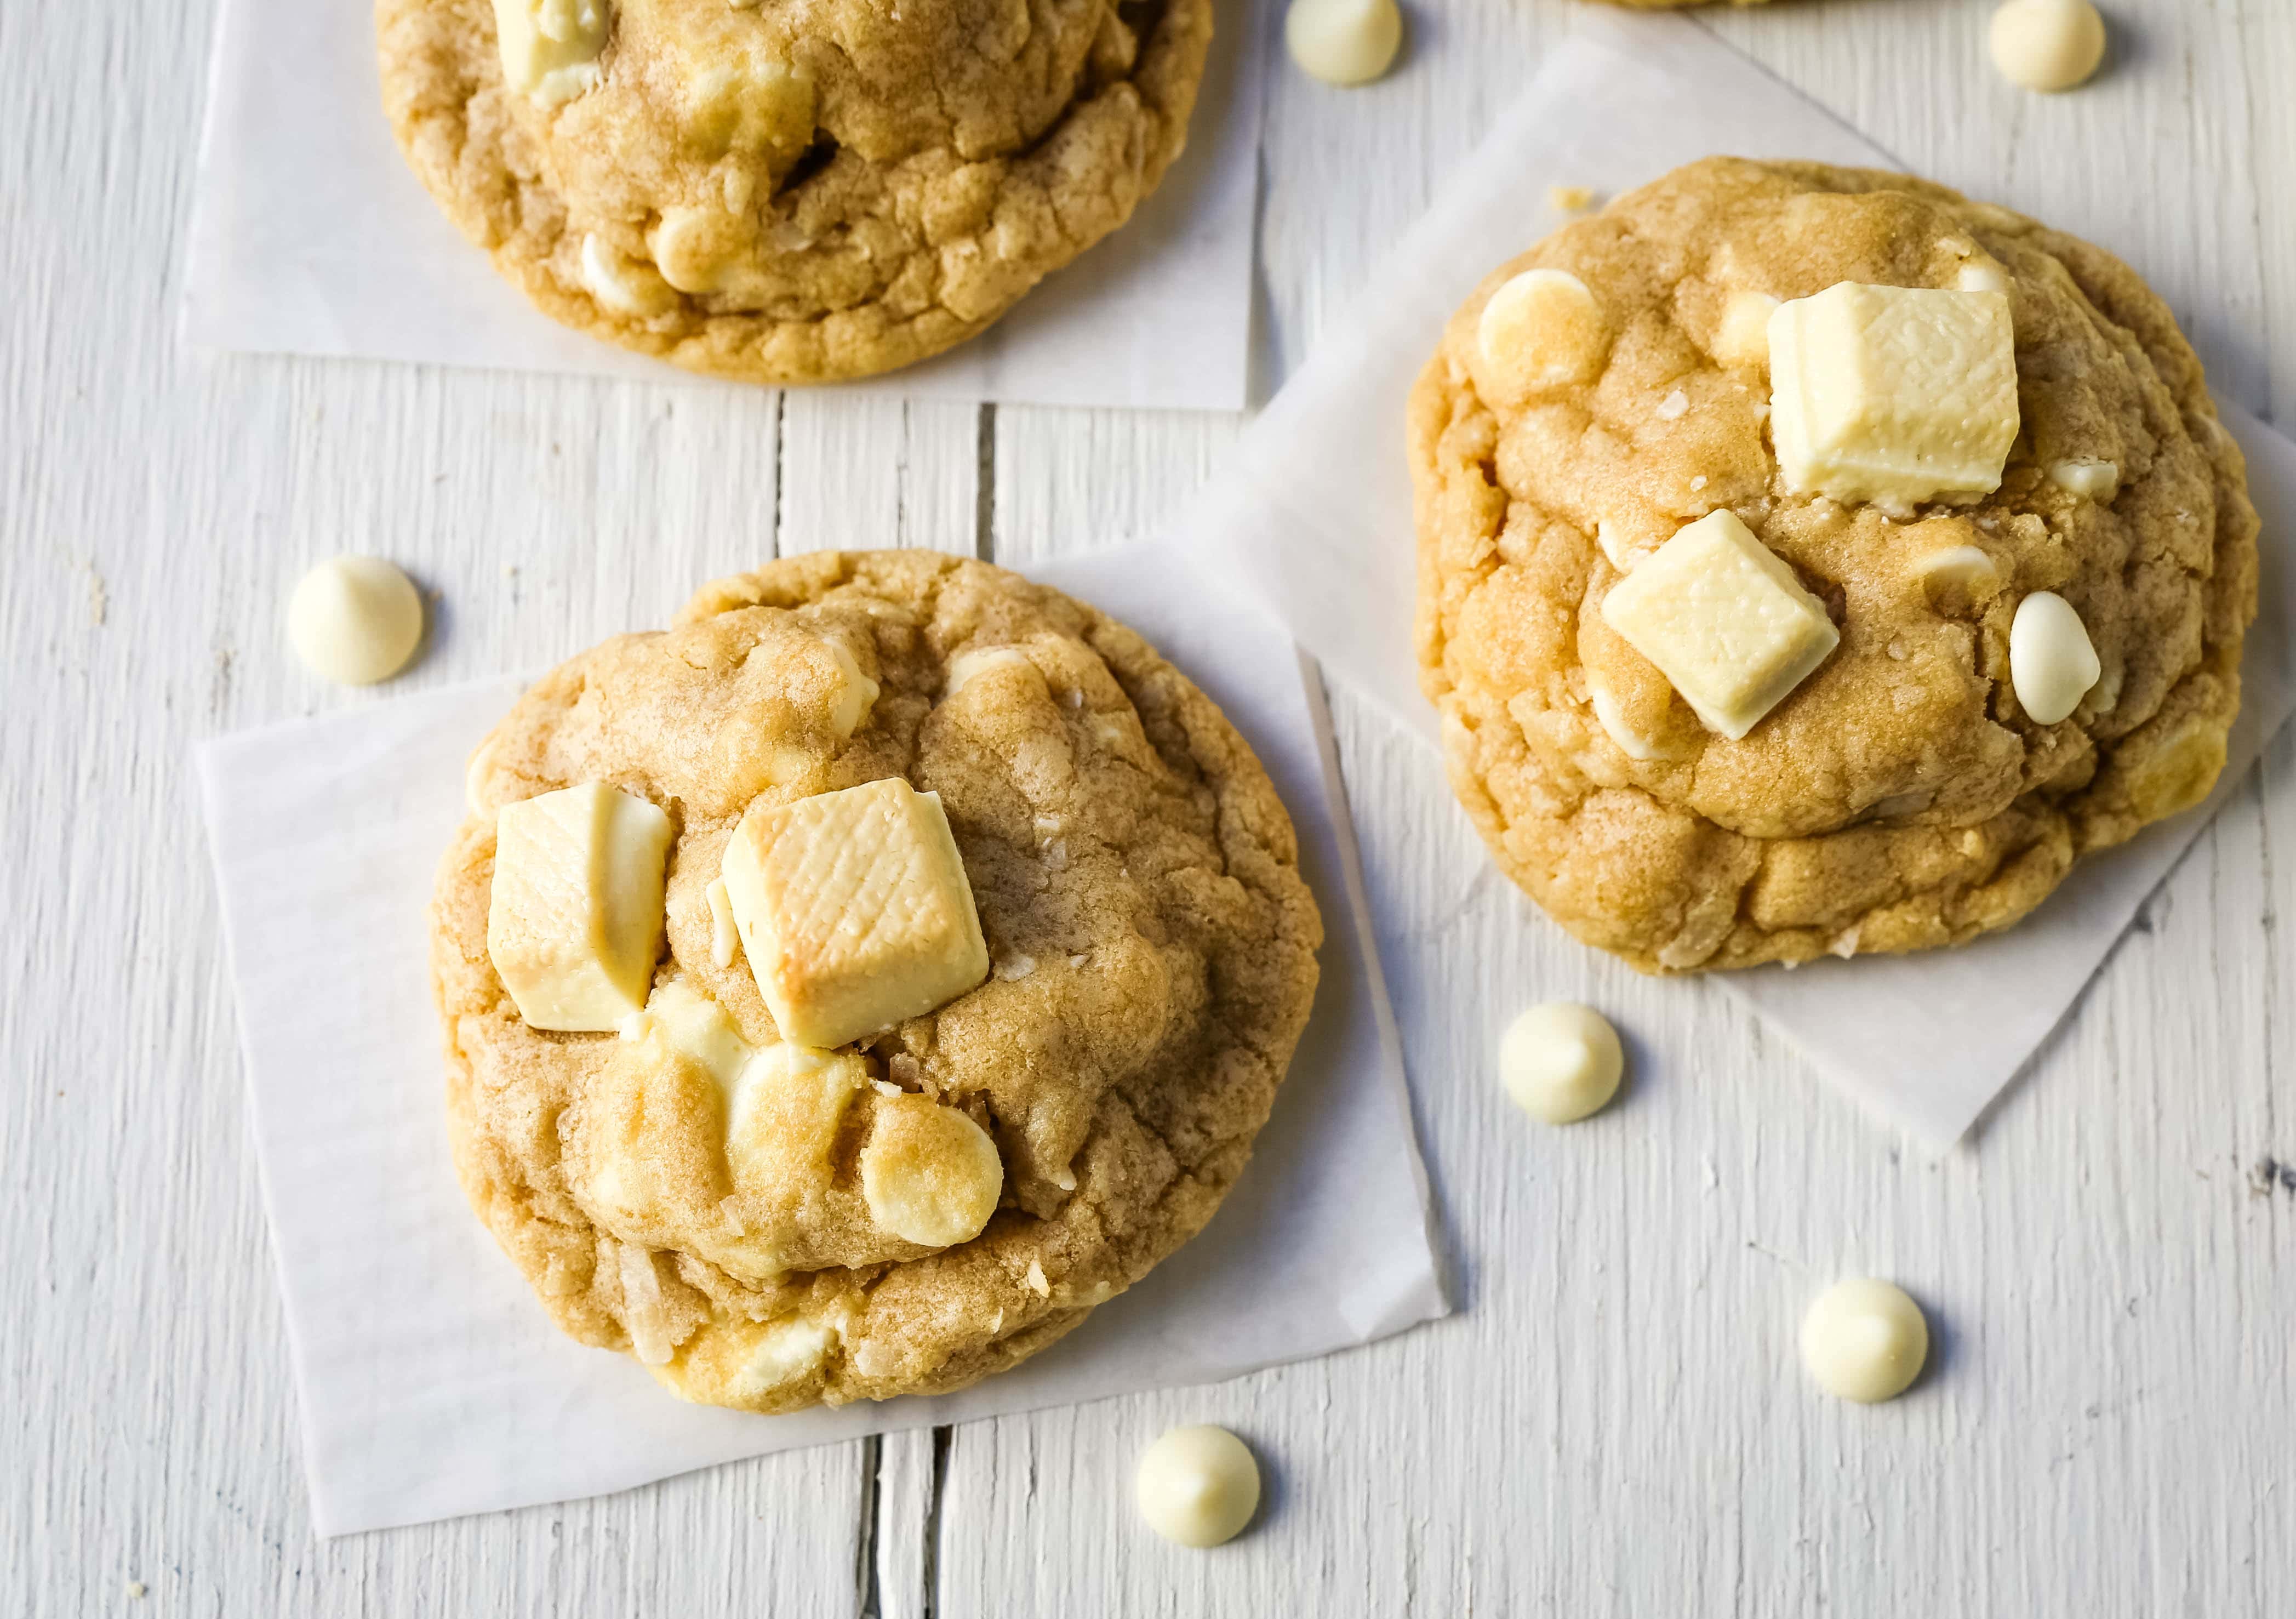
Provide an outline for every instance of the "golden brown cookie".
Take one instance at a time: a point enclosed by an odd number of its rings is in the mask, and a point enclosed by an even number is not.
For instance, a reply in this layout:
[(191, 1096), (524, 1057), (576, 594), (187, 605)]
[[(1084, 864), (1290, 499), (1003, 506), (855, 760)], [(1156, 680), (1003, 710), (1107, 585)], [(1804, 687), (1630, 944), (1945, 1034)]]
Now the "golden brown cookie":
[[(668, 631), (617, 637), (537, 681), (472, 757), (470, 814), (442, 866), (432, 911), (432, 966), (445, 1027), (454, 1155), (472, 1203), (562, 1328), (584, 1343), (635, 1352), (684, 1398), (764, 1411), (954, 1389), (1016, 1363), (1066, 1333), (1201, 1229), (1242, 1171), (1308, 1015), (1322, 931), (1287, 816), (1259, 762), (1210, 700), (1136, 634), (1086, 605), (986, 563), (904, 551), (793, 557), (706, 588)], [(906, 813), (938, 794), (986, 944), (987, 980), (926, 1012), (824, 1052), (782, 1041), (749, 951), (767, 949), (748, 924), (730, 936), (714, 916), (735, 838), (857, 787)], [(626, 793), (647, 825), (669, 818), (664, 931), (644, 1010), (611, 1032), (547, 1033), (525, 1023), (488, 948), (500, 810), (590, 782)], [(878, 934), (902, 896), (857, 882), (867, 900), (826, 920), (845, 941)]]
[(1048, 6), (1015, 0), (376, 0), (382, 99), (410, 164), (454, 220), (540, 308), (571, 327), (699, 372), (775, 385), (854, 378), (909, 365), (980, 333), (1039, 281), (1125, 222), (1181, 151), (1212, 29), (1211, 0), (1066, 0)]
[[(2112, 255), (2017, 215), (1898, 175), (1715, 158), (1681, 169), (1562, 229), (1490, 275), (1455, 316), (1409, 401), (1420, 576), (1416, 637), (1424, 691), (1440, 711), (1450, 780), (1505, 871), (1578, 936), (1656, 973), (1953, 945), (2020, 920), (2080, 858), (2202, 801), (2222, 768), (2256, 588), (2257, 528), (2239, 449), (2217, 420), (2198, 361), (2161, 300)], [(1773, 448), (1770, 316), (1842, 284), (2007, 295), (2017, 425), (1997, 489), (1908, 504), (1794, 493)], [(1769, 597), (1785, 620), (1816, 603), (1821, 658), (1739, 739), (1718, 730), (1617, 627), (1612, 592), (1691, 523), (1734, 513), (1784, 579)], [(2071, 711), (2044, 724), (2029, 709), (2053, 706), (2033, 645), (2061, 641), (2069, 605), (2093, 646), (2094, 666), (2059, 684)]]

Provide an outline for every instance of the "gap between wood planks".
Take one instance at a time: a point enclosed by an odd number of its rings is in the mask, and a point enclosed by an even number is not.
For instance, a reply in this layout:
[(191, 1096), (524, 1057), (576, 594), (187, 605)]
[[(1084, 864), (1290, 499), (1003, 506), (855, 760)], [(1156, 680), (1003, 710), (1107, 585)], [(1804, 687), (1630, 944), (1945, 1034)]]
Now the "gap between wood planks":
[[(886, 1451), (882, 1435), (872, 1435), (860, 1441), (860, 1477), (854, 1574), (856, 1610), (861, 1619), (887, 1619), (889, 1611), (879, 1565), (879, 1548), (886, 1541), (880, 1517), (890, 1503), (881, 1483)], [(914, 1607), (902, 1602), (890, 1611), (893, 1614), (914, 1613), (931, 1619), (938, 1615), (939, 1544), (944, 1491), (953, 1444), (953, 1426), (940, 1424), (931, 1429), (931, 1465), (922, 1505)], [(996, 442), (997, 415), (994, 402), (978, 407), (975, 429), (976, 475), (972, 553), (978, 560), (993, 561), (996, 508)], [(774, 413), (775, 550), (783, 555), (787, 516), (786, 439), (786, 393), (776, 401)]]

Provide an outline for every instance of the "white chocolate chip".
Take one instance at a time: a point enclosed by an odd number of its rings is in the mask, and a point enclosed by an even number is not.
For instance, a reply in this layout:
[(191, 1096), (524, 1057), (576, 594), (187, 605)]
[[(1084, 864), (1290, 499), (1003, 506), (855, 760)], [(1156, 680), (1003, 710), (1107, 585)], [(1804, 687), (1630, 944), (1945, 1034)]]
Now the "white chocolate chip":
[(1713, 357), (1723, 365), (1734, 368), (1767, 368), (1769, 362), (1768, 327), (1770, 318), (1781, 304), (1778, 299), (1757, 291), (1742, 290), (1734, 292), (1727, 302), (1713, 345)]
[(1503, 1036), (1499, 1055), (1500, 1078), (1511, 1098), (1526, 1113), (1552, 1125), (1577, 1122), (1602, 1109), (1616, 1095), (1623, 1072), (1623, 1050), (1614, 1027), (1596, 1012), (1580, 1004), (1558, 1002), (1535, 1006), (1519, 1015)]
[(649, 242), (660, 276), (669, 286), (685, 293), (709, 293), (720, 289), (730, 252), (726, 238), (727, 217), (711, 210), (684, 206), (666, 209)]
[(1003, 1186), (1003, 1166), (993, 1139), (963, 1111), (906, 1092), (879, 1106), (871, 1137), (860, 1154), (860, 1173), (865, 1200), (876, 1224), (905, 1240), (934, 1248), (945, 1248), (976, 1237), (995, 1212)]
[(1376, 79), (1386, 72), (1398, 52), (1403, 34), (1403, 17), (1395, 0), (1292, 0), (1285, 17), (1284, 32), (1287, 47), (1294, 62), (1310, 76), (1333, 86), (1357, 86)]
[(1636, 731), (1627, 721), (1612, 692), (1597, 672), (1590, 669), (1586, 671), (1588, 700), (1600, 727), (1623, 752), (1636, 761), (1647, 761), (1660, 756), (1660, 750), (1657, 743)]
[(343, 555), (323, 562), (304, 573), (291, 594), (287, 612), (288, 637), (298, 656), (314, 675), (340, 685), (366, 685), (386, 679), (404, 667), (421, 643), (425, 618), (420, 594), (406, 575), (389, 562), (372, 556)]
[(1997, 489), (2020, 424), (2017, 368), (2009, 301), (1998, 294), (1841, 283), (1816, 296), (1782, 305), (1770, 320), (1773, 432), (1782, 474), (1789, 490), (1845, 501), (1887, 501), (1898, 510), (1938, 497), (1983, 495)]
[(1578, 277), (1559, 269), (1536, 268), (1515, 275), (1494, 292), (1478, 318), (1477, 341), (1482, 377), (1503, 399), (1516, 399), (1538, 391), (1588, 381), (1601, 369), (1608, 347), (1608, 326), (1595, 296)]
[(2106, 53), (2107, 33), (2102, 15), (2089, 0), (2009, 0), (1994, 13), (1989, 30), (1990, 53), (1997, 70), (2014, 84), (2038, 92), (2061, 92), (2078, 86), (2094, 75)]
[(1195, 1548), (1215, 1547), (1232, 1539), (1249, 1524), (1259, 1502), (1260, 1483), (1257, 1464), (1247, 1446), (1225, 1428), (1202, 1426), (1176, 1428), (1160, 1436), (1142, 1457), (1135, 1480), (1138, 1508), (1152, 1530), (1170, 1542)]
[(1805, 1368), (1824, 1390), (1839, 1398), (1863, 1403), (1884, 1402), (1904, 1392), (1920, 1373), (1928, 1353), (1929, 1335), (1925, 1319), (1916, 1302), (1893, 1284), (1868, 1278), (1852, 1278), (1837, 1283), (1816, 1298), (1806, 1312), (1799, 1336)]
[(2056, 462), (2049, 467), (2050, 481), (2077, 497), (2101, 504), (2109, 504), (2117, 493), (2120, 482), (2120, 469), (2116, 462), (2099, 458), (2079, 457)]
[(599, 304), (613, 312), (636, 317), (644, 317), (662, 314), (676, 303), (676, 294), (653, 267), (627, 259), (601, 236), (591, 234), (585, 236), (579, 256), (583, 284)]
[(1050, 1298), (1052, 1289), (1038, 1259), (1032, 1257), (1023, 1278), (1025, 1285), (1039, 1297)]
[(2038, 591), (2020, 601), (2010, 629), (2010, 658), (2013, 686), (2021, 708), (2038, 725), (2054, 725), (2070, 716), (2101, 677), (2102, 665), (2087, 631), (2077, 611), (2061, 595)]
[(1653, 413), (1658, 419), (1667, 421), (1677, 420), (1688, 412), (1690, 403), (1685, 390), (1677, 389), (1667, 395), (1655, 408)]

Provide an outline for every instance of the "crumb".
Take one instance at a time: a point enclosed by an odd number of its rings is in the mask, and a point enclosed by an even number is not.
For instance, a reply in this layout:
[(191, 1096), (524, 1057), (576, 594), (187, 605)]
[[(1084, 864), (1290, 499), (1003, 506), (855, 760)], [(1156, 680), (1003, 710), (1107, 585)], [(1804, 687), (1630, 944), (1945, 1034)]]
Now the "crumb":
[(108, 588), (102, 575), (92, 563), (88, 568), (89, 588), (89, 616), (91, 627), (101, 628), (105, 624), (108, 608)]
[(129, 1598), (138, 1600), (144, 1599), (147, 1594), (147, 1587), (144, 1582), (132, 1580), (126, 1583), (126, 1594)]
[(1589, 188), (1571, 185), (1554, 185), (1548, 188), (1547, 198), (1549, 206), (1554, 212), (1569, 215), (1582, 214), (1592, 209), (1595, 203), (1595, 193)]

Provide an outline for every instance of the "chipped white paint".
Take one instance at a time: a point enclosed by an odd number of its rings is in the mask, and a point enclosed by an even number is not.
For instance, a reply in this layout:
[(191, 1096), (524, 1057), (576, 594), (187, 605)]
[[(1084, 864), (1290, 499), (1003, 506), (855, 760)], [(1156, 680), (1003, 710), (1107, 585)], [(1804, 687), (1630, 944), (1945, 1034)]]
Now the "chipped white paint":
[[(1493, 875), (1417, 744), (1339, 692), (1332, 703), (1461, 1315), (1390, 1344), (1235, 1382), (734, 1465), (611, 1498), (321, 1543), (314, 1541), (186, 744), (197, 736), (549, 661), (618, 629), (661, 622), (700, 579), (784, 548), (907, 542), (1030, 560), (1152, 530), (1179, 511), (1235, 437), (1233, 419), (919, 404), (186, 354), (172, 316), (212, 7), (0, 6), (0, 801), (12, 840), (0, 896), (20, 931), (0, 985), (0, 1344), (12, 1390), (0, 1501), (0, 1590), (31, 1614), (567, 1615), (1198, 1615), (1604, 1613), (2116, 1615), (2257, 1612), (2296, 1585), (2296, 1109), (2286, 1103), (2296, 970), (2278, 918), (2296, 912), (2296, 744), (2276, 746), (1972, 1147), (1927, 1163), (1824, 1090), (1738, 1009), (1695, 984), (1652, 984), (1574, 948)], [(1984, 65), (1988, 5), (1927, 0), (1807, 0), (1713, 15), (1711, 25), (1923, 169), (2105, 242), (2155, 278), (2231, 393), (2295, 421), (2296, 257), (2296, 21), (2282, 0), (2116, 0), (2116, 59), (2093, 86), (2045, 101), (2003, 86)], [(1385, 81), (1341, 96), (1272, 62), (1261, 277), (1269, 374), (1293, 366), (1565, 25), (1568, 0), (1465, 0), (1413, 9), (1411, 53)], [(346, 549), (391, 556), (436, 595), (432, 642), (412, 671), (373, 693), (334, 693), (300, 672), (279, 631), (286, 589), (311, 561)], [(1800, 1305), (1826, 1279), (1856, 1271), (1900, 1279), (1932, 1316), (1934, 1366), (1905, 1399), (1870, 1411), (1816, 1394), (1794, 1359)], [(1549, 998), (1596, 1005), (1628, 1032), (1631, 1075), (1619, 1104), (1568, 1133), (1527, 1127), (1490, 1080), (1490, 1051), (1508, 1016)], [(1211, 1554), (1164, 1546), (1133, 1515), (1131, 1467), (1155, 1434), (1185, 1421), (1232, 1427), (1264, 1461), (1267, 1499), (1251, 1532)]]

